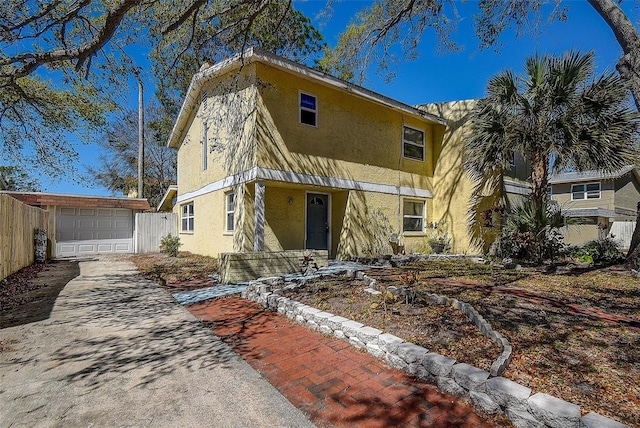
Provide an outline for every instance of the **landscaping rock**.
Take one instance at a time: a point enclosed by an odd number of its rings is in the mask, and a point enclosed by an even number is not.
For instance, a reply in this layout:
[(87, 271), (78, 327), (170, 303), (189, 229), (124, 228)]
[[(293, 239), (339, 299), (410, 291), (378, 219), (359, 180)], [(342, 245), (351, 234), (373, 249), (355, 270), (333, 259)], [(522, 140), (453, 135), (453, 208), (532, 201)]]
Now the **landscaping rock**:
[(485, 392), (486, 390), (486, 381), (489, 376), (489, 372), (480, 369), (465, 363), (460, 363), (453, 366), (452, 371), (454, 380), (459, 384), (468, 390), (472, 391)]
[(383, 350), (377, 345), (373, 343), (367, 343), (366, 345), (366, 349), (369, 354), (376, 358), (384, 358), (386, 354), (387, 353)]
[(628, 426), (594, 412), (590, 412), (590, 413), (582, 417), (581, 420), (585, 428), (629, 428)]
[(509, 408), (505, 409), (505, 415), (513, 425), (519, 428), (545, 428), (545, 424), (538, 420), (526, 411)]
[(429, 372), (436, 376), (444, 376), (449, 377), (451, 376), (452, 368), (456, 363), (456, 360), (447, 357), (436, 353), (426, 353), (423, 358), (422, 363)]
[(474, 391), (470, 391), (469, 395), (471, 400), (474, 404), (477, 407), (489, 414), (501, 413), (501, 409), (499, 404), (493, 401), (491, 397), (484, 393)]
[(412, 363), (414, 364), (409, 364), (408, 369), (408, 373), (418, 379), (434, 384), (436, 383), (436, 377), (430, 373), (428, 371), (422, 364), (416, 363)]
[(345, 340), (347, 338), (342, 330), (335, 330), (333, 331), (334, 337), (335, 337), (341, 340)]
[(326, 325), (320, 325), (319, 330), (322, 334), (329, 335), (333, 334), (333, 330), (329, 327)]
[(403, 359), (392, 353), (387, 352), (385, 355), (385, 360), (386, 360), (388, 364), (397, 369), (403, 371), (407, 371), (409, 366), (408, 365)]
[(364, 343), (373, 343), (378, 344), (378, 338), (382, 333), (382, 331), (368, 326), (363, 326), (356, 331), (356, 336)]
[(349, 336), (349, 343), (353, 346), (359, 349), (364, 349), (366, 346), (367, 345), (360, 340), (360, 339), (355, 336), (351, 336), (350, 338)]
[(364, 325), (355, 321), (350, 320), (343, 323), (342, 324), (342, 330), (346, 336), (350, 338), (356, 336), (357, 332), (360, 328), (364, 327)]
[(382, 350), (389, 353), (396, 353), (399, 345), (404, 342), (404, 340), (394, 335), (384, 333), (378, 336), (378, 343)]
[(503, 407), (517, 410), (526, 411), (528, 408), (528, 401), (527, 401), (531, 394), (531, 389), (508, 379), (501, 377), (495, 377), (487, 380), (485, 384), (487, 394), (496, 402)]
[(349, 321), (348, 319), (341, 316), (334, 316), (326, 320), (328, 326), (333, 330), (342, 330), (342, 324), (345, 322)]
[(444, 392), (452, 395), (458, 397), (466, 397), (466, 390), (452, 379), (448, 377), (440, 376), (436, 376), (436, 384), (440, 390)]
[(400, 343), (397, 349), (397, 355), (404, 360), (407, 364), (416, 363), (421, 363), (424, 357), (429, 351), (423, 347), (417, 345), (409, 342)]
[(543, 422), (550, 427), (559, 428), (579, 428), (581, 415), (580, 407), (572, 403), (565, 401), (544, 393), (538, 393), (528, 398), (529, 409), (532, 415)]
[(336, 315), (334, 315), (334, 314), (327, 312), (322, 311), (312, 315), (312, 319), (317, 323), (320, 325), (328, 325), (328, 320)]

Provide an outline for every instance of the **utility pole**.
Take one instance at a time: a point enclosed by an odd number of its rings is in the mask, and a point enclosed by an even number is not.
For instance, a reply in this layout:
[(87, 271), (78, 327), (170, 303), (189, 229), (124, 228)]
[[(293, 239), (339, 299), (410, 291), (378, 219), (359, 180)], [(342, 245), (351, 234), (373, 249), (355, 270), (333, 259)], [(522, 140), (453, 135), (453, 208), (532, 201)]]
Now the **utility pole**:
[(138, 82), (138, 128), (139, 126), (138, 135), (138, 198), (143, 198), (144, 162), (144, 108), (143, 85), (139, 69), (135, 69), (134, 73)]

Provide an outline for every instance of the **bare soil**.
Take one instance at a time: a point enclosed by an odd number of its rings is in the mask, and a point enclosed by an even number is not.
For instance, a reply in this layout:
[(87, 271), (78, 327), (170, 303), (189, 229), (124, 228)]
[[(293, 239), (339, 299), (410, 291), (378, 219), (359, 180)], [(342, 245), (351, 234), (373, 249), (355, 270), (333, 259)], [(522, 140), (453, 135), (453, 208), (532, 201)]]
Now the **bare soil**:
[[(59, 294), (66, 284), (80, 273), (77, 261), (61, 260), (55, 260), (42, 264), (32, 265), (21, 270), (0, 281), (0, 329), (26, 324), (47, 319)], [(0, 351), (4, 346), (0, 339)]]
[[(452, 297), (472, 304), (491, 325), (508, 339), (514, 350), (513, 359), (504, 376), (532, 389), (533, 393), (544, 392), (579, 405), (585, 413), (594, 411), (632, 426), (640, 426), (640, 281), (622, 268), (611, 268), (575, 274), (545, 274), (534, 269), (511, 271), (465, 262), (422, 262), (402, 268), (368, 271), (368, 275), (376, 278), (379, 291), (394, 286)], [(383, 330), (442, 354), (487, 370), (500, 351), (495, 344), (482, 336), (463, 314), (449, 307), (444, 307), (421, 300), (410, 302), (392, 298), (388, 293), (376, 296), (364, 291), (365, 283), (339, 276), (315, 281), (296, 291), (288, 293), (288, 297)]]
[[(368, 271), (369, 275), (376, 278), (381, 290), (392, 285), (456, 298), (472, 304), (493, 327), (508, 338), (514, 350), (513, 359), (504, 376), (532, 389), (533, 393), (544, 392), (580, 405), (584, 412), (594, 411), (631, 426), (640, 427), (640, 281), (623, 268), (602, 269), (576, 274), (547, 274), (531, 269), (511, 271), (465, 262), (427, 262), (401, 268)], [(457, 311), (422, 301), (410, 302), (392, 298), (386, 293), (378, 297), (364, 291), (364, 283), (342, 277), (333, 277), (310, 283), (290, 296), (327, 311), (353, 319), (422, 345), (430, 350), (487, 369), (500, 350), (492, 342), (481, 336), (466, 318)], [(27, 268), (0, 282), (0, 329), (47, 318), (58, 294), (67, 282), (79, 274), (77, 262), (57, 261), (44, 265)], [(145, 276), (156, 280), (171, 291), (199, 288), (215, 285), (217, 281), (209, 276), (218, 270), (214, 259), (182, 253), (177, 259), (160, 255), (131, 257)], [(0, 342), (0, 350), (12, 345)]]

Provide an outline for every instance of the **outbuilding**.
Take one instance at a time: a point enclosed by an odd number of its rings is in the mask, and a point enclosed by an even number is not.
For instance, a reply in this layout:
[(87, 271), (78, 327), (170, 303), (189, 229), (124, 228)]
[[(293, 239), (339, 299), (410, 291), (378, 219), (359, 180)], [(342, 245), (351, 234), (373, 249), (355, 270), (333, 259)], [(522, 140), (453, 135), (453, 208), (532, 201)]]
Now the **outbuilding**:
[(45, 209), (51, 213), (49, 217), (48, 233), (51, 244), (48, 252), (50, 257), (62, 257), (114, 253), (134, 253), (135, 249), (134, 237), (135, 219), (135, 213), (151, 210), (147, 199), (70, 195), (45, 193), (37, 192), (2, 192), (28, 205), (39, 207)]

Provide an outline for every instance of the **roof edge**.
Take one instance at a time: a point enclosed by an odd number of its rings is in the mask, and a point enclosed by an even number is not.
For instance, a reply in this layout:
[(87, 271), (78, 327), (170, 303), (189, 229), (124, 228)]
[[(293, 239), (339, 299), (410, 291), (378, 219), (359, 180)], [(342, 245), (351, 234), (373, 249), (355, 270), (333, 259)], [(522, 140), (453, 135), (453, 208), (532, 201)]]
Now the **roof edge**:
[(246, 64), (258, 62), (278, 67), (296, 73), (309, 76), (338, 88), (374, 102), (385, 105), (391, 108), (429, 120), (443, 126), (447, 125), (446, 119), (363, 87), (311, 68), (307, 66), (263, 50), (256, 47), (251, 47), (198, 72), (193, 76), (182, 105), (167, 141), (167, 146), (178, 149), (184, 136), (187, 122), (198, 101), (198, 96), (205, 80), (212, 76), (222, 74)]

